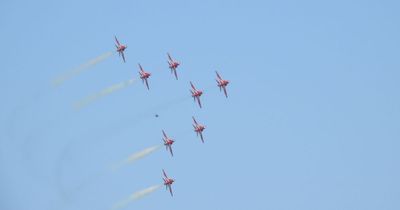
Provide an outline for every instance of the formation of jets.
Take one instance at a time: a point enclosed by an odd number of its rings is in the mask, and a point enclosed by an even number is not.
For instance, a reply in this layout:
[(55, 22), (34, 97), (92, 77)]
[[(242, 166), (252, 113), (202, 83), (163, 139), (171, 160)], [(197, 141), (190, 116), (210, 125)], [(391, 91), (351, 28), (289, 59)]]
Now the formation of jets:
[[(175, 77), (177, 81), (178, 79), (177, 70), (181, 63), (171, 57), (172, 56), (167, 52), (167, 59), (168, 66), (171, 72)], [(200, 108), (202, 108), (200, 98), (204, 92), (196, 88), (190, 80), (190, 87), (191, 85), (190, 93), (196, 103), (196, 100)], [(226, 88), (230, 81), (223, 79), (216, 70), (216, 77), (217, 85), (221, 92), (223, 89), (225, 97), (229, 97), (228, 96)], [(162, 130), (163, 137), (162, 139), (166, 150), (170, 152), (171, 156), (173, 156), (173, 152), (172, 147), (175, 141), (167, 136), (164, 130)], [(151, 72), (146, 72), (140, 64), (138, 64), (139, 68), (139, 76), (142, 81), (146, 86), (149, 91), (150, 89), (148, 80), (151, 75)], [(203, 131), (205, 130), (205, 126), (198, 123), (194, 117), (192, 117), (194, 124), (192, 124), (195, 132), (198, 137), (199, 135), (202, 142), (204, 144)], [(115, 43), (116, 50), (122, 58), (124, 63), (126, 62), (124, 52), (128, 46), (120, 44), (116, 36), (115, 38), (116, 45)], [(173, 196), (172, 187), (170, 186), (174, 183), (174, 179), (169, 178), (163, 168), (163, 175), (164, 175), (163, 179), (166, 189), (170, 191), (171, 196)], [(159, 115), (155, 113), (155, 117), (159, 117)]]

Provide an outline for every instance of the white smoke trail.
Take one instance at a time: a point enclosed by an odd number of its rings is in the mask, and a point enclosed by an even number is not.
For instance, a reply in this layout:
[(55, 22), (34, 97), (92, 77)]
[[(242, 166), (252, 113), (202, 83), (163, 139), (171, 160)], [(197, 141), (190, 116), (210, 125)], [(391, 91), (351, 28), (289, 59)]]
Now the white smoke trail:
[(106, 53), (105, 53), (93, 59), (92, 59), (85, 63), (75, 68), (56, 78), (52, 81), (52, 84), (56, 86), (58, 86), (60, 85), (67, 80), (68, 80), (78, 75), (89, 68), (106, 59), (112, 55), (114, 53), (111, 51)]
[(146, 156), (159, 149), (162, 145), (158, 145), (156, 146), (152, 146), (154, 147), (147, 148), (139, 152), (132, 155), (127, 159), (127, 163), (132, 163), (137, 160)]
[(113, 206), (112, 210), (117, 210), (125, 207), (131, 202), (139, 199), (153, 192), (162, 187), (162, 185), (156, 185), (134, 193), (126, 199), (121, 201), (117, 203)]
[(136, 80), (137, 79), (130, 79), (130, 80), (118, 83), (106, 88), (101, 91), (97, 93), (87, 97), (84, 99), (75, 103), (74, 106), (77, 109), (79, 109), (93, 102), (98, 99), (108, 95), (116, 91), (127, 87), (133, 84)]
[(138, 152), (131, 155), (126, 159), (120, 163), (114, 166), (113, 165), (113, 170), (116, 170), (123, 166), (127, 164), (130, 164), (136, 161), (137, 160), (142, 158), (154, 152), (162, 147), (164, 145), (158, 145), (150, 147)]

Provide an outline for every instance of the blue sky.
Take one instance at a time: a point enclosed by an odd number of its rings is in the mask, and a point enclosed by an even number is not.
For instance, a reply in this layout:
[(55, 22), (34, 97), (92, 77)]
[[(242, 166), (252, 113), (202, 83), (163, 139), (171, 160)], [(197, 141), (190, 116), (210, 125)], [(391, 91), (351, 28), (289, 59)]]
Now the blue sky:
[[(84, 1), (17, 1), (0, 2), (1, 47), (0, 108), (0, 209), (15, 210), (51, 210), (107, 209), (134, 192), (162, 182), (162, 167), (175, 179), (173, 199), (163, 189), (128, 205), (126, 209), (304, 209), (372, 209), (399, 209), (400, 183), (399, 178), (400, 100), (398, 96), (400, 89), (400, 54), (399, 1), (296, 1), (292, 0), (278, 1)], [(57, 88), (51, 86), (50, 81), (57, 76), (99, 55), (114, 50), (114, 35), (128, 45), (125, 64), (116, 54)], [(106, 87), (138, 76), (137, 62), (152, 73), (149, 92), (140, 82), (100, 99), (79, 111), (72, 108), (73, 103)], [(115, 172), (107, 169), (133, 153), (161, 143), (162, 128), (176, 140), (173, 158), (163, 149)], [(189, 80), (205, 91), (202, 100), (204, 108), (200, 109), (189, 97)], [(181, 61), (178, 81), (170, 74), (166, 61), (166, 51)], [(228, 88), (229, 98), (225, 98), (215, 85), (215, 69), (231, 82)], [(207, 126), (204, 133), (205, 145), (196, 137), (191, 126), (191, 116)]]

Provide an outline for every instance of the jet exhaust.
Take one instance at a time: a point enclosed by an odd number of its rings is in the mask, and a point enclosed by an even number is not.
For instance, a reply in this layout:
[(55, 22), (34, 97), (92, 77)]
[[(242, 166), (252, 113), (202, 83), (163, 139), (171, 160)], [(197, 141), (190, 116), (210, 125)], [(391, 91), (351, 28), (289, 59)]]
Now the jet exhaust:
[(113, 170), (116, 170), (125, 165), (130, 164), (148, 155), (149, 155), (154, 152), (161, 148), (164, 145), (157, 145), (145, 149), (141, 151), (135, 153), (131, 155), (126, 159), (120, 163), (113, 167)]
[(112, 208), (112, 210), (116, 210), (121, 209), (125, 207), (131, 202), (135, 201), (151, 193), (156, 191), (157, 190), (163, 186), (161, 185), (155, 185), (134, 193), (130, 196), (124, 200), (121, 201), (115, 204)]
[(133, 84), (136, 80), (137, 79), (130, 79), (130, 80), (118, 83), (108, 87), (95, 94), (92, 95), (85, 98), (80, 101), (79, 101), (74, 104), (74, 108), (78, 109), (82, 108), (91, 103), (99, 99), (112, 93), (116, 91), (127, 87)]
[(78, 75), (91, 67), (110, 57), (113, 53), (114, 52), (110, 51), (88, 61), (89, 62), (84, 63), (77, 67), (63, 74), (53, 80), (52, 83), (53, 85), (58, 86), (70, 79), (77, 76)]

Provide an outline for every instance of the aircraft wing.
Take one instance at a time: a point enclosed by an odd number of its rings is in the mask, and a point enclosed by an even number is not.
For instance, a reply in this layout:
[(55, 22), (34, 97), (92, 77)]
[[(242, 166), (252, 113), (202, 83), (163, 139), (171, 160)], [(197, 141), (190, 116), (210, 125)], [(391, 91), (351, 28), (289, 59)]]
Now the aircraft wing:
[(193, 96), (194, 94), (193, 90), (190, 90), (191, 94), (195, 101), (195, 97)]
[(173, 71), (174, 71), (175, 78), (178, 80), (178, 78), (177, 73), (175, 67)]
[(124, 52), (121, 52), (121, 53), (124, 63), (126, 62), (124, 55)]
[(168, 138), (165, 132), (163, 131), (165, 130), (162, 130), (163, 136), (166, 138)]
[(200, 137), (202, 141), (203, 144), (204, 142), (203, 136), (201, 131), (200, 133)]
[(198, 103), (200, 107), (201, 108), (202, 108), (200, 99), (201, 98), (197, 97)]
[(163, 170), (163, 175), (167, 178), (168, 178), (166, 173), (165, 172), (163, 168), (162, 172)]
[(196, 89), (192, 82), (190, 82), (190, 84), (193, 89), (193, 90), (197, 90)]
[(148, 90), (149, 90), (149, 87), (147, 79), (148, 78), (144, 79)]
[(168, 186), (171, 196), (173, 196), (172, 188), (171, 185), (168, 185)]
[(119, 47), (120, 44), (117, 38), (116, 37), (115, 35), (115, 40)]
[(222, 80), (222, 79), (216, 70), (216, 74), (218, 78), (218, 79)]
[(225, 96), (228, 97), (226, 87), (225, 86), (221, 87), (223, 88)]
[(169, 149), (172, 156), (173, 156), (173, 153), (171, 145), (169, 145)]

